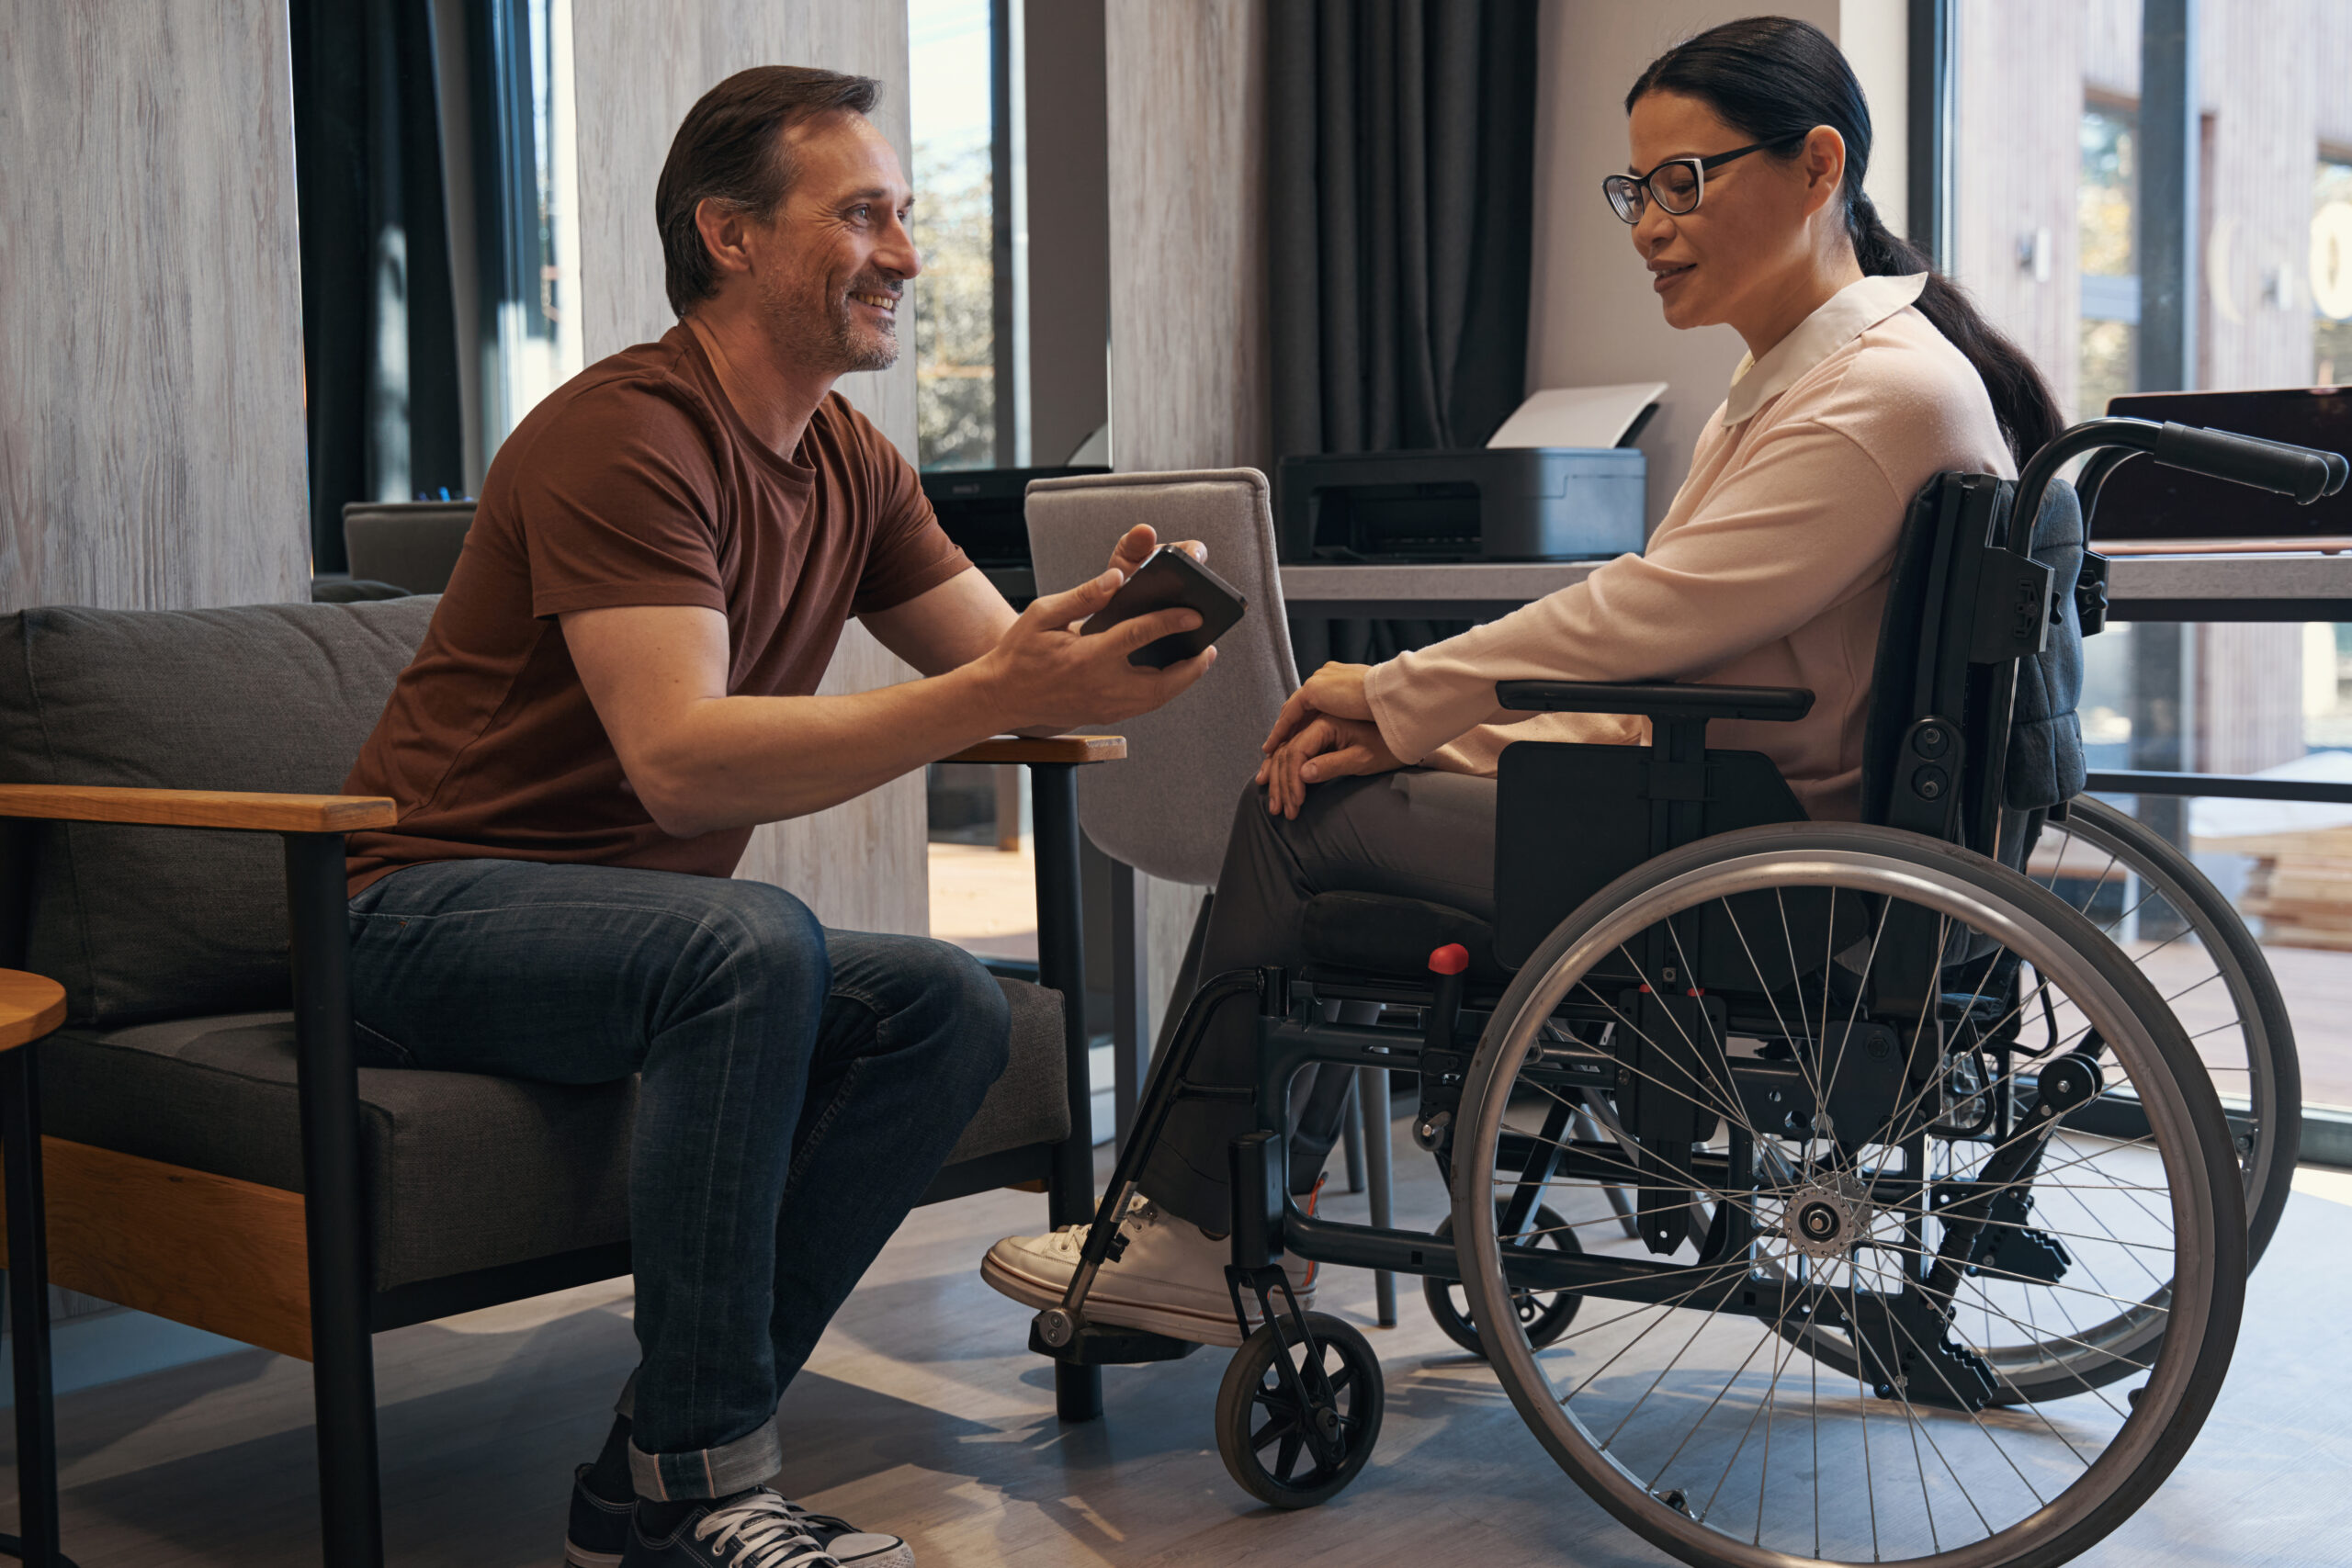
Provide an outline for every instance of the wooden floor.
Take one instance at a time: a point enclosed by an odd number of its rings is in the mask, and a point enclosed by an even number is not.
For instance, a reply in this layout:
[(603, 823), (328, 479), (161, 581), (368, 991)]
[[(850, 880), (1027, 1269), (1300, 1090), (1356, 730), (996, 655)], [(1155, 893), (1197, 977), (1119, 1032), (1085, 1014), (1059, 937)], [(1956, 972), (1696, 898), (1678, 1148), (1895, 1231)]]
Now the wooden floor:
[[(1005, 1192), (919, 1212), (887, 1250), (783, 1402), (786, 1488), (797, 1497), (910, 1537), (926, 1568), (1093, 1564), (1600, 1565), (1664, 1562), (1577, 1493), (1535, 1446), (1482, 1365), (1454, 1354), (1409, 1294), (1400, 1328), (1375, 1334), (1389, 1385), (1386, 1427), (1371, 1466), (1350, 1491), (1323, 1509), (1287, 1516), (1258, 1508), (1227, 1479), (1214, 1450), (1209, 1415), (1227, 1355), (1209, 1349), (1175, 1365), (1109, 1371), (1107, 1420), (1070, 1429), (1057, 1425), (1047, 1369), (1023, 1349), (1027, 1313), (981, 1286), (973, 1268), (988, 1241), (1042, 1223), (1042, 1199)], [(625, 1288), (598, 1287), (379, 1337), (377, 1346), (390, 1561), (401, 1565), (490, 1568), (558, 1562), (571, 1467), (591, 1456), (635, 1352)], [(2352, 1564), (2352, 1177), (2310, 1173), (2251, 1292), (2246, 1330), (2218, 1411), (2183, 1467), (2146, 1509), (2083, 1562), (2116, 1565)], [(317, 1562), (308, 1368), (254, 1351), (78, 1393), (61, 1406), (66, 1548), (83, 1568), (268, 1568)], [(1440, 1185), (1399, 1137), (1400, 1218), (1432, 1221), (1442, 1208)], [(1328, 1281), (1320, 1305), (1370, 1325), (1370, 1276), (1343, 1272)]]

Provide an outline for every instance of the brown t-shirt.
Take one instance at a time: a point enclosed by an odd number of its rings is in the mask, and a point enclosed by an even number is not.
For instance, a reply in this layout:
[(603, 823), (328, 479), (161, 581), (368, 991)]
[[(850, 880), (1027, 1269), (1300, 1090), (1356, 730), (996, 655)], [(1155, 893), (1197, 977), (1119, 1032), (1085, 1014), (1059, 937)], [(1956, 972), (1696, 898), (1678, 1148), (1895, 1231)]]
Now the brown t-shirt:
[(348, 794), (391, 796), (401, 818), (393, 829), (350, 836), (349, 891), (412, 863), (479, 857), (597, 863), (730, 876), (750, 837), (748, 827), (677, 839), (662, 831), (635, 795), (572, 663), (557, 615), (596, 607), (695, 604), (723, 612), (729, 630), (729, 694), (786, 695), (815, 693), (848, 617), (896, 606), (953, 578), (969, 563), (938, 526), (913, 468), (837, 393), (821, 402), (789, 461), (759, 442), (739, 419), (693, 332), (684, 326), (598, 363), (547, 398), (506, 439), (489, 471), (468, 540), (445, 596), (345, 784)]

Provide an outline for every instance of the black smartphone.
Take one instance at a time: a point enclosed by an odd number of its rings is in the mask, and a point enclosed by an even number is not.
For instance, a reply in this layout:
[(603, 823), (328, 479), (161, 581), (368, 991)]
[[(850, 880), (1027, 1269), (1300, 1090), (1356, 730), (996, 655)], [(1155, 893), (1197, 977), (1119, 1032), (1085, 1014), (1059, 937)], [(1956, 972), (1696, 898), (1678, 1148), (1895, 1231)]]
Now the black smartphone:
[(1081, 636), (1101, 632), (1134, 617), (1168, 608), (1191, 608), (1203, 617), (1197, 628), (1163, 637), (1128, 655), (1131, 665), (1161, 669), (1204, 651), (1240, 619), (1246, 609), (1246, 598), (1184, 550), (1163, 545), (1155, 550), (1115, 593), (1110, 602), (1083, 624)]

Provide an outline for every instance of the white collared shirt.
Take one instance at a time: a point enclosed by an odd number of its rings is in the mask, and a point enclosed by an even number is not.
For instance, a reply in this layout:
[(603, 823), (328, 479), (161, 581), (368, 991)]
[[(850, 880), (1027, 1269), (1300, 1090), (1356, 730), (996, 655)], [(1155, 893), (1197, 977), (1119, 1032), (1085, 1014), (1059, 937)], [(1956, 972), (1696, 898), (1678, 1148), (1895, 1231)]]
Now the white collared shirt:
[(1455, 772), (1494, 775), (1503, 749), (1516, 739), (1630, 743), (1645, 739), (1645, 721), (1613, 716), (1512, 713), (1498, 707), (1495, 682), (1505, 680), (1668, 681), (1805, 688), (1816, 695), (1811, 713), (1794, 723), (1719, 721), (1709, 733), (1711, 746), (1764, 752), (1780, 769), (1804, 809), (1815, 818), (1853, 820), (1859, 814), (1862, 739), (1889, 571), (1907, 507), (1935, 474), (1954, 470), (2012, 475), (2011, 460), (1984, 383), (1972, 365), (1913, 304), (1926, 285), (1926, 276), (1866, 278), (1838, 291), (1742, 376), (1698, 435), (1689, 476), (1641, 554), (1611, 559), (1580, 582), (1456, 637), (1373, 668), (1364, 689), (1384, 739), (1398, 758)]
[(1783, 391), (1841, 346), (1920, 298), (1930, 275), (1924, 272), (1911, 276), (1869, 276), (1843, 288), (1802, 321), (1759, 360), (1745, 355), (1734, 373), (1723, 412), (1725, 427), (1746, 421), (1767, 400)]

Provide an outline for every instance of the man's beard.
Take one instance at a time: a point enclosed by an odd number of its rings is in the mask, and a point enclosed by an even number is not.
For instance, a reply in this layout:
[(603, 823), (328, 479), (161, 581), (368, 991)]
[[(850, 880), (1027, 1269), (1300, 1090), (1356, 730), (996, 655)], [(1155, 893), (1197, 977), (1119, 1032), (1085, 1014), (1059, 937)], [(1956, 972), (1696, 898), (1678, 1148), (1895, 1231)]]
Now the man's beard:
[(803, 298), (789, 297), (763, 284), (762, 301), (774, 343), (788, 361), (796, 366), (840, 374), (889, 369), (899, 353), (894, 321), (893, 330), (861, 332), (854, 319), (853, 291), (891, 295), (895, 287), (886, 280), (861, 278), (812, 310)]

